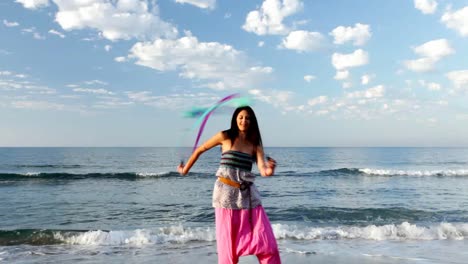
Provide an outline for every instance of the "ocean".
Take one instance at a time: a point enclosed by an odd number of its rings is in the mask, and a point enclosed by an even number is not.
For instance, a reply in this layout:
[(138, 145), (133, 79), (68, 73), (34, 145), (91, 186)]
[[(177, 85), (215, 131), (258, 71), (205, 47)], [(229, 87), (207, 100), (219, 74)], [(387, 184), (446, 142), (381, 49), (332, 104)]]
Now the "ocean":
[[(217, 259), (213, 209), (211, 205), (212, 190), (221, 152), (219, 148), (211, 149), (202, 156), (186, 177), (175, 172), (181, 157), (187, 158), (190, 148), (0, 148), (0, 262), (13, 263), (216, 263)], [(467, 263), (468, 254), (468, 148), (266, 148), (265, 152), (278, 161), (277, 173), (271, 177), (257, 177), (256, 184), (261, 193), (263, 205), (271, 221), (278, 243), (283, 263)], [(258, 263), (254, 256), (240, 258), (240, 263)]]

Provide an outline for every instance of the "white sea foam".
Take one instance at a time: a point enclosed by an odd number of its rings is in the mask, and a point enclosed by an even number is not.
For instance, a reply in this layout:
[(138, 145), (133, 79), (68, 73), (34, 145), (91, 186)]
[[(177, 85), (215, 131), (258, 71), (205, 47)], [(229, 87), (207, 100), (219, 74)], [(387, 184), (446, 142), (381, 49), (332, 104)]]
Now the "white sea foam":
[(140, 229), (129, 231), (112, 231), (108, 232), (97, 230), (99, 231), (90, 231), (77, 235), (64, 237), (59, 231), (55, 235), (56, 238), (66, 242), (67, 244), (82, 245), (127, 245), (138, 246), (150, 244), (175, 243), (185, 243), (191, 241), (215, 241), (215, 233), (213, 229), (209, 228), (185, 228), (179, 225), (180, 226), (175, 226), (160, 228), (156, 230)]
[(377, 169), (365, 168), (363, 169), (359, 169), (360, 172), (371, 175), (391, 176), (395, 175), (396, 176), (468, 176), (468, 169), (448, 170), (399, 170), (381, 169)]
[(138, 176), (143, 177), (158, 177), (169, 176), (170, 174), (170, 172), (140, 172), (135, 174)]
[[(364, 227), (351, 226), (335, 227), (300, 227), (292, 225), (280, 224), (272, 224), (276, 239), (313, 240), (329, 240), (354, 239), (383, 241), (388, 240), (396, 241), (417, 240), (462, 240), (468, 237), (468, 223), (459, 224), (445, 223), (428, 227), (414, 225), (404, 221), (401, 225), (388, 225), (378, 226), (372, 225)], [(151, 244), (177, 243), (181, 244), (193, 241), (215, 241), (215, 229), (207, 227), (190, 228), (179, 225), (155, 229), (157, 230), (141, 229), (126, 231), (89, 231), (84, 233), (71, 236), (65, 236), (60, 232), (55, 233), (55, 238), (59, 239), (68, 244), (77, 245), (122, 245), (139, 246)], [(304, 254), (309, 254), (312, 252), (301, 252)]]
[(38, 251), (29, 251), (26, 253), (30, 255), (41, 256), (45, 256), (48, 254)]
[(23, 174), (25, 176), (37, 176), (41, 173), (39, 172), (28, 172)]
[(380, 258), (388, 258), (400, 260), (420, 261), (427, 261), (427, 259), (421, 258), (406, 257), (394, 256), (379, 254), (369, 254), (363, 253), (362, 255), (367, 257)]
[(288, 253), (292, 253), (301, 255), (305, 255), (316, 254), (315, 252), (311, 251), (298, 250), (290, 248), (285, 248), (285, 250), (284, 251)]
[(447, 239), (458, 240), (462, 240), (468, 237), (468, 224), (461, 224), (443, 223), (428, 227), (419, 226), (405, 222), (399, 225), (388, 225), (378, 226), (372, 225), (364, 227), (347, 226), (339, 227), (300, 227), (281, 224), (272, 224), (275, 235), (278, 239), (318, 240), (334, 240), (347, 239), (384, 240), (443, 240)]

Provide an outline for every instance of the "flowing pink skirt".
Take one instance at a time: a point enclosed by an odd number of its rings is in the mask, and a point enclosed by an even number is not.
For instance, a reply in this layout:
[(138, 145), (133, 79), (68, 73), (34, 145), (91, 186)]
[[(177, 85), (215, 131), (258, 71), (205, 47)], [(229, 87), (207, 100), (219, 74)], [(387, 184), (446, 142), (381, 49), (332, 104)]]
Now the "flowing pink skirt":
[[(256, 255), (260, 263), (265, 264), (280, 264), (281, 262), (276, 240), (268, 218), (262, 206), (258, 206), (250, 211), (249, 209), (235, 209), (215, 208), (216, 224), (216, 231), (218, 258), (218, 264), (234, 264), (238, 262), (240, 256), (252, 255)], [(248, 221), (251, 213), (252, 224)]]

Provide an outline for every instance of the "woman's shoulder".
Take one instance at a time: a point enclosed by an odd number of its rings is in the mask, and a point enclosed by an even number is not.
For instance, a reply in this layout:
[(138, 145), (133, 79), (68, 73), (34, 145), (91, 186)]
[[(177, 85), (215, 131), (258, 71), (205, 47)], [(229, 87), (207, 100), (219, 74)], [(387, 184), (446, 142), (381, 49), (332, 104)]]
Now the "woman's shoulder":
[(203, 146), (207, 149), (209, 149), (217, 145), (224, 144), (226, 144), (223, 142), (226, 142), (226, 138), (228, 138), (223, 132), (222, 130), (214, 135), (203, 144)]
[(222, 137), (223, 140), (228, 139), (229, 139), (229, 130), (221, 130), (223, 131), (219, 131), (218, 134), (221, 138)]
[(220, 131), (216, 133), (212, 138), (212, 140), (217, 140), (215, 141), (221, 142), (226, 140), (229, 139), (228, 133), (225, 131)]

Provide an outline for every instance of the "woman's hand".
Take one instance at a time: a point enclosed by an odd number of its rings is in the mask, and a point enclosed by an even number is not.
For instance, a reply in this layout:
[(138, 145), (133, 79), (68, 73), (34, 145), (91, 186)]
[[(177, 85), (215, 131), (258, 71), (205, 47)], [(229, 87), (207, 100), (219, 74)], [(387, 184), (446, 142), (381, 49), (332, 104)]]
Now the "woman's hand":
[(266, 167), (266, 171), (265, 171), (267, 176), (270, 176), (274, 174), (274, 171), (276, 167), (276, 160), (272, 159), (274, 158), (269, 157), (265, 158), (267, 159)]
[(181, 162), (177, 168), (177, 170), (181, 175), (185, 175), (183, 172), (184, 168), (184, 164), (182, 160)]

